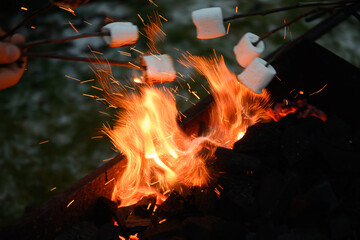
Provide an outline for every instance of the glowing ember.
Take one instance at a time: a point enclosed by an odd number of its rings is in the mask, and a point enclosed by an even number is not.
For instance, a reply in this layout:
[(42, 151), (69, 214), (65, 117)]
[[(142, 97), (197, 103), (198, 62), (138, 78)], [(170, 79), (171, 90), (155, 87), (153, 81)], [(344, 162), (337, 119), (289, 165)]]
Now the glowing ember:
[(205, 76), (209, 83), (215, 102), (211, 110), (208, 131), (202, 136), (187, 136), (177, 124), (178, 111), (176, 107), (175, 97), (168, 91), (145, 85), (140, 88), (139, 93), (127, 93), (122, 97), (115, 95), (109, 84), (102, 81), (103, 89), (108, 92), (108, 102), (122, 110), (118, 114), (114, 128), (105, 127), (105, 132), (110, 138), (115, 147), (126, 156), (128, 163), (120, 179), (118, 179), (112, 196), (113, 200), (121, 200), (121, 206), (133, 205), (146, 195), (157, 193), (158, 198), (157, 205), (166, 199), (164, 195), (175, 189), (181, 192), (181, 186), (206, 186), (214, 175), (206, 166), (207, 159), (211, 158), (217, 146), (231, 148), (234, 143), (244, 135), (248, 126), (252, 125), (261, 120), (267, 119), (265, 112), (269, 98), (267, 93), (257, 94), (238, 81), (236, 75), (228, 70), (222, 57), (216, 57), (208, 59), (202, 57), (186, 56), (181, 63), (188, 67), (192, 67)]

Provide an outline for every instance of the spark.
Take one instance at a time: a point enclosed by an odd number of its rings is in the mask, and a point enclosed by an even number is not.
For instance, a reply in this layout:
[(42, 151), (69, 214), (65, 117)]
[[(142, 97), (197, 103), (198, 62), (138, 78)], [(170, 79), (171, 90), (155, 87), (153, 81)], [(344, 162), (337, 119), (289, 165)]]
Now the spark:
[(115, 180), (115, 178), (112, 178), (112, 179), (108, 181), (104, 184), (105, 186), (109, 184), (111, 182)]
[(132, 50), (141, 54), (144, 54), (142, 51), (138, 50), (134, 47), (130, 47), (130, 50)]
[(150, 0), (148, 1), (156, 7), (158, 7), (158, 5), (157, 5), (152, 1), (154, 0)]
[[(102, 111), (98, 111), (100, 113), (108, 116), (112, 116), (110, 114)], [(104, 100), (106, 99), (102, 99), (100, 100)], [(98, 98), (97, 100), (99, 100)]]
[(196, 93), (196, 91), (191, 91), (192, 94), (199, 100), (200, 100), (200, 98)]
[(103, 89), (92, 85), (91, 87), (97, 90), (104, 91)]
[(140, 14), (138, 14), (138, 16), (142, 22), (144, 24), (145, 24), (143, 19), (142, 18)]
[(113, 157), (105, 159), (101, 160), (104, 162), (109, 161), (113, 159)]
[(276, 75), (275, 76), (281, 83), (282, 80), (278, 77), (280, 76)]
[(28, 8), (24, 7), (21, 7), (21, 10), (28, 11)]
[(207, 90), (203, 84), (201, 84), (202, 87), (209, 95), (210, 93), (211, 92)]
[(158, 59), (160, 61), (162, 60), (157, 56), (151, 53), (151, 55)]
[(93, 98), (97, 98), (98, 97), (93, 95), (87, 94), (83, 94), (81, 95)]
[(134, 90), (135, 92), (135, 88), (129, 86), (125, 86), (125, 87), (131, 89), (129, 90)]
[(168, 21), (166, 18), (159, 14), (159, 17), (163, 19), (164, 21)]
[(186, 100), (194, 106), (196, 106), (196, 104), (189, 100)]
[(104, 137), (102, 136), (94, 136), (89, 139), (99, 139)]
[(32, 29), (36, 29), (36, 27), (34, 26), (29, 27)]
[(74, 30), (75, 31), (78, 33), (78, 31), (70, 21), (68, 21), (68, 23)]
[(67, 204), (67, 208), (75, 201), (73, 200), (72, 200)]
[(140, 34), (151, 41), (151, 39), (146, 35), (140, 31), (139, 32)]
[(59, 6), (59, 8), (69, 12), (75, 16), (76, 16), (75, 11), (73, 9), (65, 7)]
[[(284, 41), (286, 38), (286, 25), (284, 28)], [(285, 19), (283, 20), (284, 24), (286, 24), (286, 20)]]
[(229, 32), (230, 26), (231, 23), (228, 23), (226, 34), (230, 33)]
[(160, 219), (159, 224), (160, 224), (168, 220), (166, 218), (161, 220)]
[(165, 195), (170, 192), (170, 189), (169, 189), (162, 194)]
[(67, 75), (64, 76), (66, 77), (80, 82), (82, 81), (78, 79)]
[(57, 187), (54, 187), (49, 190), (52, 191), (56, 190)]
[(38, 143), (41, 144), (39, 145), (47, 143), (51, 140), (46, 140)]
[(185, 118), (187, 118), (187, 116), (183, 113), (180, 111), (179, 110), (179, 114)]
[(152, 185), (154, 185), (160, 182), (158, 181), (154, 182), (149, 184)]
[(315, 94), (318, 94), (320, 92), (325, 88), (327, 87), (327, 82), (322, 88), (317, 91), (310, 94), (308, 95), (311, 96)]
[(136, 65), (129, 61), (128, 63), (133, 66), (139, 69), (142, 69), (140, 67)]
[(190, 91), (191, 87), (189, 84), (190, 83), (186, 83), (188, 87), (188, 91), (190, 92), (192, 91)]
[(235, 11), (237, 14), (238, 10), (238, 6), (236, 6)]
[(124, 95), (120, 93), (112, 93), (112, 95), (117, 95), (115, 96), (123, 97)]
[(80, 82), (81, 84), (84, 83), (95, 81), (95, 79), (87, 79), (89, 80), (85, 80)]
[(126, 52), (122, 51), (119, 50), (119, 52), (118, 50), (119, 54), (129, 57), (131, 57), (131, 53)]
[(92, 49), (90, 45), (88, 45), (88, 47), (91, 52), (92, 53), (101, 55), (105, 55), (103, 53), (93, 50)]
[(151, 206), (151, 203), (149, 203), (147, 207), (147, 210), (149, 210)]
[(83, 20), (83, 22), (91, 26), (93, 25), (93, 24), (87, 21)]

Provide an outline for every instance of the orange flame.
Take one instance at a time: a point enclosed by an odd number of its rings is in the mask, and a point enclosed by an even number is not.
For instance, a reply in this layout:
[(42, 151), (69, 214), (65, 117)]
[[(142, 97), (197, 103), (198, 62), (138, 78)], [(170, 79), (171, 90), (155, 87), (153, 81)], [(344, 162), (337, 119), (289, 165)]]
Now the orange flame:
[(210, 120), (207, 132), (202, 136), (187, 136), (178, 125), (177, 120), (178, 113), (174, 96), (168, 91), (144, 85), (139, 89), (140, 93), (128, 93), (123, 97), (112, 94), (108, 83), (103, 83), (103, 88), (109, 92), (109, 102), (120, 109), (114, 128), (105, 127), (105, 132), (109, 137), (116, 148), (126, 156), (128, 163), (113, 192), (113, 200), (121, 200), (121, 206), (133, 205), (145, 195), (157, 193), (159, 203), (167, 198), (162, 194), (175, 189), (181, 190), (181, 185), (194, 186), (206, 186), (214, 175), (206, 167), (207, 160), (213, 156), (216, 146), (231, 148), (234, 143), (245, 134), (247, 127), (257, 122), (268, 118), (265, 113), (265, 109), (269, 101), (269, 95), (265, 92), (259, 95), (253, 92), (237, 80), (236, 75), (228, 70), (222, 57), (215, 57), (207, 59), (202, 57), (186, 56), (182, 63), (188, 67), (193, 67), (207, 78), (215, 101), (210, 113)]

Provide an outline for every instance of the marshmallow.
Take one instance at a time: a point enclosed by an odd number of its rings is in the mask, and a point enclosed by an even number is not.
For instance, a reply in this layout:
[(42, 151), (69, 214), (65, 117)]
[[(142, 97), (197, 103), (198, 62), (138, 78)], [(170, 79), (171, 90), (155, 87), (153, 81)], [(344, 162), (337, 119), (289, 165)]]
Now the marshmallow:
[(206, 8), (197, 10), (192, 12), (192, 19), (197, 29), (197, 38), (200, 39), (210, 39), (219, 37), (223, 36), (227, 33), (223, 24), (223, 20), (222, 11), (220, 7), (213, 7), (211, 8)]
[(155, 84), (160, 83), (171, 82), (175, 80), (176, 76), (176, 72), (174, 68), (172, 59), (169, 55), (165, 54), (163, 55), (150, 55), (142, 57), (142, 63), (146, 66), (145, 81), (149, 84)]
[(263, 41), (261, 41), (255, 46), (253, 43), (257, 42), (259, 38), (260, 37), (252, 33), (249, 32), (245, 34), (234, 48), (233, 50), (237, 61), (239, 65), (245, 68), (246, 67), (257, 57), (261, 57), (260, 56), (263, 52), (265, 47)]
[(238, 75), (238, 79), (249, 88), (255, 92), (257, 93), (261, 93), (264, 88), (268, 85), (273, 78), (276, 73), (275, 69), (270, 65), (266, 66), (267, 62), (264, 60), (260, 58), (255, 58), (249, 65), (242, 73)]
[(102, 29), (102, 32), (109, 32), (111, 36), (104, 36), (103, 38), (106, 43), (111, 47), (118, 47), (135, 44), (138, 39), (138, 30), (137, 26), (129, 22), (114, 22), (104, 26)]
[(54, 4), (59, 7), (69, 8), (74, 9), (88, 2), (90, 0), (53, 0), (53, 4)]

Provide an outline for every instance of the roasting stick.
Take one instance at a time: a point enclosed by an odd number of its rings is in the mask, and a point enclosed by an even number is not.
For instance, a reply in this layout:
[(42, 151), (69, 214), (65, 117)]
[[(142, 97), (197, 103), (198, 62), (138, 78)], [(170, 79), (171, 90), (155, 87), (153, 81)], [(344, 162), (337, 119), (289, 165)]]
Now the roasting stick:
[(128, 67), (133, 68), (139, 70), (146, 70), (146, 68), (137, 63), (129, 61), (128, 62), (124, 61), (109, 60), (103, 59), (94, 58), (78, 57), (73, 57), (57, 55), (47, 54), (37, 53), (33, 53), (23, 52), (22, 55), (23, 57), (34, 58), (43, 58), (58, 59), (71, 61), (86, 62), (98, 64), (106, 64), (116, 66)]
[(48, 39), (35, 41), (26, 43), (19, 46), (22, 49), (30, 48), (31, 47), (45, 44), (56, 43), (61, 43), (79, 39), (83, 38), (96, 37), (110, 36), (110, 33), (106, 32), (101, 32), (97, 33), (87, 33), (75, 36), (68, 37), (64, 38), (56, 39)]
[(255, 46), (261, 41), (268, 37), (274, 33), (284, 28), (285, 27), (289, 26), (303, 18), (313, 13), (318, 12), (324, 9), (322, 8), (317, 8), (306, 12), (299, 15), (295, 18), (288, 22), (276, 28), (262, 36), (255, 42), (253, 43)]
[(54, 43), (66, 42), (83, 38), (96, 37), (103, 37), (104, 42), (111, 47), (121, 47), (134, 45), (137, 41), (139, 36), (138, 35), (138, 30), (137, 26), (129, 22), (113, 22), (108, 24), (103, 27), (101, 32), (95, 33), (85, 33), (80, 35), (68, 37), (57, 39), (52, 39), (40, 40), (27, 43), (20, 46), (23, 49), (39, 45)]
[(357, 2), (357, 0), (342, 0), (340, 1), (317, 2), (299, 3), (298, 3), (294, 5), (283, 7), (262, 11), (246, 13), (242, 14), (236, 14), (230, 17), (224, 18), (223, 21), (226, 22), (231, 21), (237, 19), (249, 17), (254, 16), (263, 16), (274, 13), (284, 11), (302, 8), (309, 7), (319, 7), (323, 6), (340, 5), (347, 4), (345, 3)]

